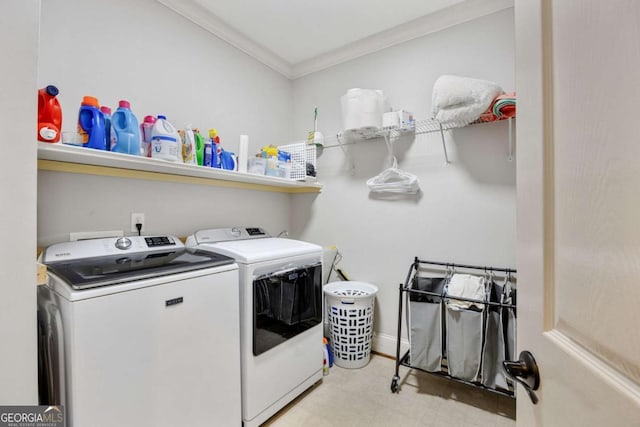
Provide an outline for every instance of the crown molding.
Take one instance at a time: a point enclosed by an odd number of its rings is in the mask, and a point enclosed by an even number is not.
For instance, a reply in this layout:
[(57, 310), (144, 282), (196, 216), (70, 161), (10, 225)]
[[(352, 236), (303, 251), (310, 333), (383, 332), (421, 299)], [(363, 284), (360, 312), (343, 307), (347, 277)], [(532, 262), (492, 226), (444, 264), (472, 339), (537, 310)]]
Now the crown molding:
[(293, 80), (362, 56), (372, 53), (466, 22), (510, 8), (514, 7), (514, 0), (468, 0), (397, 26), (295, 64), (291, 64), (273, 52), (231, 27), (195, 0), (156, 0), (160, 3), (276, 71)]
[(292, 65), (279, 56), (263, 46), (257, 43), (227, 24), (207, 9), (199, 4), (196, 0), (156, 0), (160, 3), (238, 49), (259, 61), (288, 78), (293, 79)]
[(357, 41), (326, 53), (298, 63), (292, 66), (292, 79), (296, 79), (359, 57), (372, 53), (466, 22), (510, 8), (514, 7), (514, 0), (469, 0), (421, 17)]

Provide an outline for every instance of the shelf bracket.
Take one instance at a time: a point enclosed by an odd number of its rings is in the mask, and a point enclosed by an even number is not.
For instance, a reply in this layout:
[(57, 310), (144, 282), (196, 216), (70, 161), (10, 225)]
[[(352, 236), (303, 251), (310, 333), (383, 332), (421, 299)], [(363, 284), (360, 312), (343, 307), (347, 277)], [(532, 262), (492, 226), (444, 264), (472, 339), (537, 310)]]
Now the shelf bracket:
[(339, 131), (336, 135), (336, 139), (338, 143), (338, 145), (341, 149), (345, 156), (349, 164), (349, 171), (351, 175), (355, 175), (355, 163), (350, 153), (346, 150), (342, 141), (343, 133)]
[(442, 123), (439, 123), (439, 128), (442, 142), (445, 159), (446, 164), (449, 164), (450, 162), (448, 156), (447, 150), (445, 142), (444, 132), (443, 128)]
[(513, 161), (513, 139), (512, 124), (513, 118), (510, 117), (508, 120), (508, 161), (511, 162)]

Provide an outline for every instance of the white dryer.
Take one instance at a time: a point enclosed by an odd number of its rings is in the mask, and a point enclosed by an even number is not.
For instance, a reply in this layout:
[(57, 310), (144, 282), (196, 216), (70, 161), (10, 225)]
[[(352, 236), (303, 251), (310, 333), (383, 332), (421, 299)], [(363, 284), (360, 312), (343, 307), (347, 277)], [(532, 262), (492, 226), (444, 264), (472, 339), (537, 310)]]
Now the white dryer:
[(291, 239), (271, 237), (262, 228), (222, 228), (198, 231), (187, 239), (186, 245), (212, 251), (232, 257), (239, 265), (240, 287), (242, 402), (243, 421), (245, 426), (253, 427), (261, 424), (322, 377), (322, 248), (318, 245)]
[(55, 244), (45, 250), (42, 261), (48, 266), (48, 283), (38, 289), (40, 404), (64, 405), (68, 427), (159, 426), (171, 427), (180, 426), (241, 425), (238, 293), (238, 269), (232, 258), (200, 250), (186, 249), (178, 238), (171, 236), (138, 237), (99, 239)]

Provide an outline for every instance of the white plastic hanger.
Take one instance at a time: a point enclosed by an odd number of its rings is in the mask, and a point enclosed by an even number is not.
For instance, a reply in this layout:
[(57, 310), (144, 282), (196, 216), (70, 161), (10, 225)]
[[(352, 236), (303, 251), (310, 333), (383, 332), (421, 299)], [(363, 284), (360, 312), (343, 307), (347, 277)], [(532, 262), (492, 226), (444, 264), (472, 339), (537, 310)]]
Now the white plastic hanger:
[(397, 168), (397, 160), (393, 153), (392, 145), (387, 135), (385, 135), (385, 140), (392, 165), (391, 167), (383, 171), (378, 175), (367, 180), (367, 185), (371, 192), (401, 193), (406, 194), (417, 194), (420, 190), (419, 182), (417, 176), (401, 170)]

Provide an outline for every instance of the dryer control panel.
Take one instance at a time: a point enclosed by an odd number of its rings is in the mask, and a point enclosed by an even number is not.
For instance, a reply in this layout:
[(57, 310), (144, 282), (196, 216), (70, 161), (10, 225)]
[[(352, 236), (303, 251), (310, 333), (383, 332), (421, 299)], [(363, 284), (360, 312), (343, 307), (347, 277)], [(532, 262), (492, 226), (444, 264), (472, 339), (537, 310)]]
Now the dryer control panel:
[(208, 243), (213, 243), (238, 240), (244, 240), (271, 237), (264, 229), (257, 227), (232, 227), (230, 228), (222, 228), (203, 230), (197, 231), (194, 235), (197, 244)]

